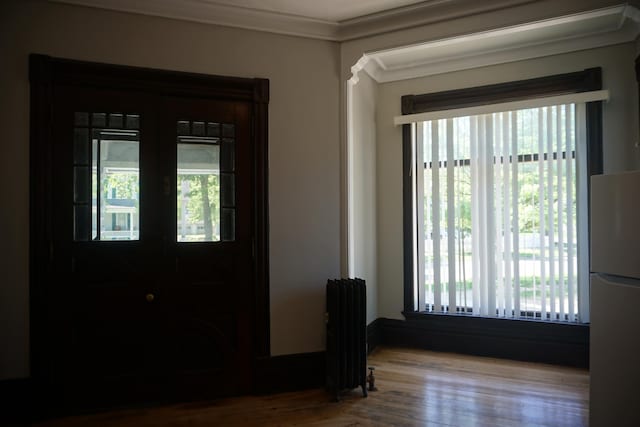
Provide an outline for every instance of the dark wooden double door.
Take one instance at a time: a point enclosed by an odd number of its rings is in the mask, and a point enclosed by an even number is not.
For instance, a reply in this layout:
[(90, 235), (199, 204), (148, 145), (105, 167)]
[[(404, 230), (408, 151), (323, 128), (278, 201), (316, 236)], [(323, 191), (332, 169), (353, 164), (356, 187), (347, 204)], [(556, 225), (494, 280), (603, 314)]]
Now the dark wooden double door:
[(37, 350), (43, 349), (47, 390), (52, 400), (71, 408), (109, 406), (139, 402), (160, 402), (246, 393), (251, 390), (255, 335), (255, 166), (254, 109), (250, 101), (179, 95), (159, 91), (93, 87), (68, 83), (54, 85), (51, 96), (50, 172), (46, 207), (50, 210), (48, 275), (40, 289)]

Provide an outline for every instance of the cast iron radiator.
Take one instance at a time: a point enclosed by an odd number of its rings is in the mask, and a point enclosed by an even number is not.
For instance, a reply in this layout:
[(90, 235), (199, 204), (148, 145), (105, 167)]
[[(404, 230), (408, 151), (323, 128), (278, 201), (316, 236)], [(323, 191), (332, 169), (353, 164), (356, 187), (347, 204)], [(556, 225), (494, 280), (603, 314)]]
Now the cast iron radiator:
[(326, 304), (327, 348), (326, 385), (337, 401), (342, 390), (362, 387), (363, 397), (367, 396), (366, 380), (367, 360), (366, 335), (366, 292), (365, 281), (361, 279), (341, 279), (337, 280), (329, 280), (326, 289)]

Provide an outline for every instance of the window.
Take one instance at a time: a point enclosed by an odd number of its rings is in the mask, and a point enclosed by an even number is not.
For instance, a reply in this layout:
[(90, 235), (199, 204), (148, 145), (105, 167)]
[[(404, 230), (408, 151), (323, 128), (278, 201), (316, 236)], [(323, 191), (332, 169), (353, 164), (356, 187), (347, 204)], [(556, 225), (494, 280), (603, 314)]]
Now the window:
[(177, 124), (177, 242), (222, 241), (233, 241), (235, 237), (235, 174), (234, 170), (235, 130), (234, 124), (222, 124), (213, 122), (180, 120)]
[[(581, 322), (588, 322), (588, 176), (601, 161), (594, 130), (587, 131), (588, 116), (598, 125), (598, 102), (573, 102), (562, 104), (539, 99), (513, 104), (518, 108), (503, 108), (494, 94), (495, 86), (466, 91), (474, 94), (485, 91), (493, 97), (491, 108), (481, 107), (480, 99), (473, 100), (477, 114), (472, 109), (447, 111), (442, 105), (433, 107), (444, 111), (427, 113), (425, 99), (442, 100), (441, 94), (419, 95), (410, 101), (423, 103), (422, 114), (405, 127), (405, 311), (412, 311)], [(555, 88), (541, 91), (543, 96), (552, 96), (562, 92)], [(516, 82), (516, 86), (527, 87), (532, 81)], [(455, 102), (468, 106), (460, 97), (452, 96)], [(513, 94), (506, 94), (505, 99), (513, 100)]]
[(139, 203), (140, 185), (139, 174), (140, 116), (136, 114), (75, 112), (74, 116), (73, 145), (74, 177), (74, 241), (101, 240), (139, 240)]

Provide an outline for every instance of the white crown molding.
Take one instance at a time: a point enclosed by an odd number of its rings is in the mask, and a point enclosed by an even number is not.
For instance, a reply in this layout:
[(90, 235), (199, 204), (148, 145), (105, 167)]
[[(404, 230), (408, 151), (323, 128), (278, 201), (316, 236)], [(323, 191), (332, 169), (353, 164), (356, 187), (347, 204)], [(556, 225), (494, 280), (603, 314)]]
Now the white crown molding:
[(345, 41), (380, 34), (391, 31), (410, 28), (426, 24), (478, 14), (538, 1), (533, 0), (426, 0), (420, 3), (338, 22), (236, 6), (201, 0), (47, 0), (52, 2), (69, 4), (176, 19), (276, 33), (332, 41)]
[(379, 83), (420, 77), (559, 54), (634, 41), (640, 33), (640, 13), (635, 7), (623, 5), (500, 29), (365, 54), (352, 69), (352, 81), (358, 81), (357, 73), (363, 70)]
[(346, 41), (401, 30), (417, 27), (423, 25), (466, 17), (536, 2), (541, 0), (432, 0), (413, 5), (399, 8), (348, 20), (341, 21), (338, 31), (340, 41)]
[(232, 27), (325, 40), (337, 40), (340, 23), (298, 16), (208, 2), (200, 0), (97, 0), (49, 0), (50, 2), (70, 4), (154, 16)]

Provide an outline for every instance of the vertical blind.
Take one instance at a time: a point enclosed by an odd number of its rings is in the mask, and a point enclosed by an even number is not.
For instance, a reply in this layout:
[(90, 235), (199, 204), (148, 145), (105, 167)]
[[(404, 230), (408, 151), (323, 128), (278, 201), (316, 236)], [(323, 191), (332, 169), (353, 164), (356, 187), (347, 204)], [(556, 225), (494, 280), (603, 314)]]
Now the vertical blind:
[(415, 235), (414, 273), (420, 310), (504, 317), (525, 317), (588, 322), (587, 188), (584, 102), (559, 105), (422, 121), (413, 124), (414, 141)]

